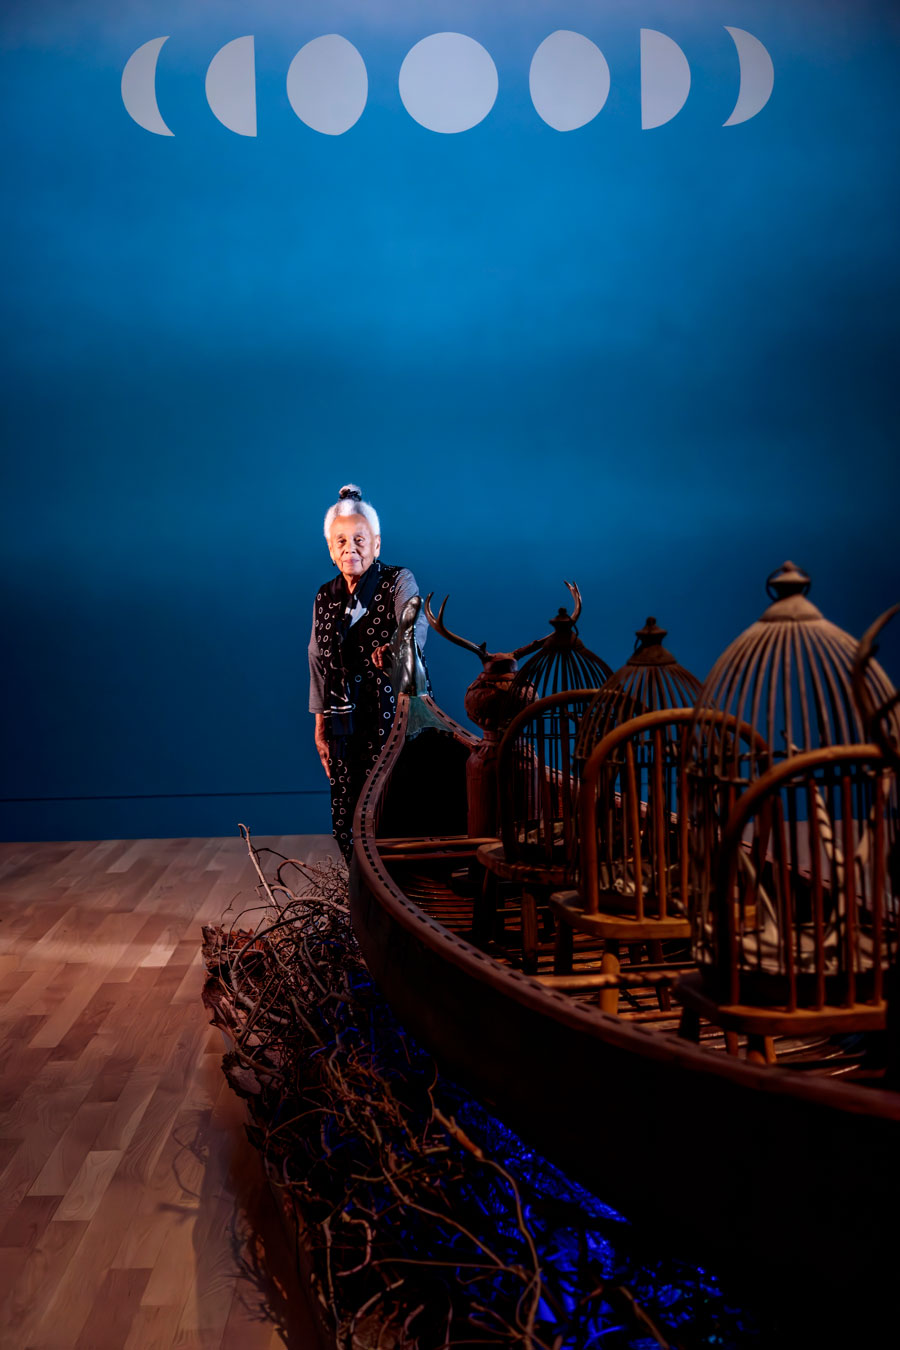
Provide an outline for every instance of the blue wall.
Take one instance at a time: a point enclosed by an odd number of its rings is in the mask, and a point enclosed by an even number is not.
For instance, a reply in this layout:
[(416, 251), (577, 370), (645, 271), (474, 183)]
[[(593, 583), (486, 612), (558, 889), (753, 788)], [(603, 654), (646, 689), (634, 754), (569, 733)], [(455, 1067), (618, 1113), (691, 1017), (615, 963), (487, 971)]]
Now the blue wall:
[[(900, 594), (897, 536), (900, 22), (894, 2), (865, 0), (669, 0), (469, 0), (159, 4), (35, 0), (0, 17), (5, 178), (12, 205), (2, 216), (6, 456), (3, 537), (7, 638), (3, 830), (6, 838), (229, 834), (242, 818), (258, 833), (328, 829), (327, 801), (306, 711), (306, 648), (312, 593), (330, 573), (320, 520), (342, 482), (357, 481), (382, 512), (385, 559), (411, 565), (424, 591), (450, 592), (450, 626), (499, 649), (537, 636), (575, 578), (584, 592), (583, 638), (616, 666), (648, 612), (669, 627), (671, 649), (702, 676), (723, 646), (764, 608), (764, 576), (789, 556), (814, 575), (813, 597), (830, 618), (856, 633)], [(461, 135), (429, 131), (406, 112), (397, 89), (400, 64), (419, 39), (444, 31), (467, 33), (487, 48), (499, 73), (499, 94), (488, 116)], [(562, 134), (540, 120), (529, 94), (529, 64), (538, 45), (557, 28), (585, 34), (604, 51), (612, 79), (606, 106), (586, 127)], [(294, 116), (284, 82), (293, 56), (312, 37), (339, 32), (358, 48), (368, 73), (368, 106), (346, 135), (321, 135)], [(237, 135), (214, 118), (203, 91), (207, 66), (225, 42), (255, 34), (258, 135)], [(641, 130), (640, 29), (662, 30), (683, 49), (693, 77), (685, 107), (662, 127)], [(137, 46), (167, 33), (155, 77), (159, 109), (173, 136), (151, 134), (127, 115), (120, 90), (123, 67)], [(740, 85), (737, 50), (724, 25), (751, 31), (772, 55), (775, 91), (755, 118), (726, 128)], [(438, 700), (458, 716), (475, 660), (432, 636), (428, 653)], [(900, 639), (884, 647), (889, 673), (900, 678)]]

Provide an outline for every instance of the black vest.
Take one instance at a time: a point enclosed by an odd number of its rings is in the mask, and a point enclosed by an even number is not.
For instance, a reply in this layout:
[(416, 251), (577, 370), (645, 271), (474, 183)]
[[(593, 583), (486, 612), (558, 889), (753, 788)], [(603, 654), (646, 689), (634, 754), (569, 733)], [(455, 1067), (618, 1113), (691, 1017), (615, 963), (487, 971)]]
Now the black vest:
[(395, 591), (400, 568), (375, 561), (374, 589), (364, 615), (348, 628), (346, 616), (347, 605), (362, 590), (359, 585), (351, 598), (343, 577), (339, 575), (323, 585), (316, 594), (314, 629), (324, 672), (324, 707), (326, 733), (331, 742), (351, 737), (360, 750), (379, 750), (391, 727), (395, 705), (390, 671), (377, 669), (372, 660), (374, 650), (390, 641), (396, 629)]

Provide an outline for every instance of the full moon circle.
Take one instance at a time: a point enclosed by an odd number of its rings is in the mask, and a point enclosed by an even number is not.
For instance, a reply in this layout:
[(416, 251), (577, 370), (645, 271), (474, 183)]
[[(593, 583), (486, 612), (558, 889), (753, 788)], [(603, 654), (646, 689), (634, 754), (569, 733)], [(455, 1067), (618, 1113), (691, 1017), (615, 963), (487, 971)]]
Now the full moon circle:
[(291, 63), (287, 77), (287, 94), (293, 110), (299, 119), (312, 129), (325, 135), (340, 135), (350, 129), (359, 119), (366, 105), (368, 92), (368, 78), (365, 64), (357, 48), (341, 35), (333, 34), (313, 39), (297, 52)]
[(530, 67), (529, 84), (532, 101), (540, 117), (551, 127), (562, 133), (577, 129), (592, 121), (604, 106), (610, 90), (610, 74), (608, 64), (601, 50), (585, 36), (566, 30), (558, 30), (547, 37), (536, 50)]
[(498, 92), (497, 70), (489, 53), (474, 39), (458, 33), (444, 32), (425, 37), (409, 51), (402, 64), (399, 75), (399, 93), (405, 108), (413, 119), (429, 130), (442, 133), (457, 133), (465, 131), (480, 123), (492, 109)]

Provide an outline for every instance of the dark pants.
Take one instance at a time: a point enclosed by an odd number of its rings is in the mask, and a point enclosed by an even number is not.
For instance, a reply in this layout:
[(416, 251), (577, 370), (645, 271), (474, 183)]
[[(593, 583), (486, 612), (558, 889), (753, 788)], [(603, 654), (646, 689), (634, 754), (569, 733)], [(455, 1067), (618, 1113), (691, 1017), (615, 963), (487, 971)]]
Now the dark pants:
[(374, 749), (369, 748), (368, 738), (355, 735), (330, 745), (330, 776), (333, 831), (334, 837), (345, 859), (349, 863), (352, 852), (352, 825), (355, 808), (366, 781), (380, 753), (381, 745)]

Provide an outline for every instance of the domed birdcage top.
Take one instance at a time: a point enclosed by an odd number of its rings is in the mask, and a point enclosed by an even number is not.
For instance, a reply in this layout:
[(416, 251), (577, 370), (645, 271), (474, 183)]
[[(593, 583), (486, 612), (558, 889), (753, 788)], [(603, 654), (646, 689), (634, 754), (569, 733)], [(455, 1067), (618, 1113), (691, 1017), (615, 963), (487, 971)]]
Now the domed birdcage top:
[[(769, 607), (716, 660), (697, 702), (690, 742), (692, 948), (699, 970), (699, 994), (688, 979), (679, 996), (697, 1011), (696, 997), (707, 999), (704, 1015), (737, 1033), (771, 1042), (753, 1049), (769, 1062), (782, 1014), (815, 1014), (826, 1033), (858, 1015), (883, 1022), (879, 981), (897, 953), (897, 904), (887, 880), (897, 802), (878, 750), (869, 745), (854, 696), (853, 677), (857, 643), (823, 616), (808, 598), (810, 578), (789, 561), (768, 579)], [(883, 671), (872, 662), (861, 677), (874, 703), (882, 705), (893, 689)]]
[(576, 585), (565, 582), (575, 602), (571, 616), (562, 606), (550, 621), (552, 633), (536, 643), (537, 651), (518, 669), (509, 691), (509, 705), (513, 713), (525, 704), (555, 693), (578, 689), (596, 689), (606, 681), (612, 672), (608, 664), (585, 646), (579, 637), (576, 622), (581, 610), (581, 597)]
[(578, 758), (587, 759), (596, 745), (616, 726), (629, 719), (658, 709), (694, 706), (701, 689), (700, 680), (678, 663), (674, 655), (662, 645), (668, 631), (657, 625), (656, 618), (647, 617), (644, 627), (636, 631), (635, 649), (626, 662), (602, 685), (581, 722), (576, 749)]
[[(759, 619), (732, 642), (714, 664), (698, 698), (693, 742), (696, 756), (709, 772), (737, 784), (756, 777), (772, 764), (800, 752), (838, 744), (847, 745), (866, 741), (865, 731), (853, 697), (852, 672), (857, 643), (850, 635), (826, 619), (808, 597), (811, 578), (791, 562), (786, 562), (767, 579), (767, 590), (772, 602)], [(731, 714), (752, 729), (753, 750), (744, 734), (724, 737), (708, 714), (716, 710)], [(881, 667), (872, 661), (865, 677), (874, 696), (882, 702), (894, 689)]]

